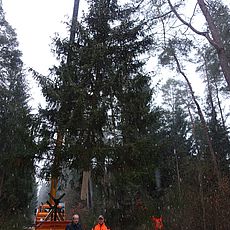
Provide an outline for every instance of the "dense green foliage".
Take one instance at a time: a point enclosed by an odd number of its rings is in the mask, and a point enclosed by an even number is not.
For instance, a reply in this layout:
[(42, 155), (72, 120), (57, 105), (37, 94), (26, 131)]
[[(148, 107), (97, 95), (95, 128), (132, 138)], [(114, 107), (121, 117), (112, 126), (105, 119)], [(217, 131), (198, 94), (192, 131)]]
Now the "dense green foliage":
[[(130, 209), (125, 215), (124, 211), (128, 204), (132, 210), (135, 204), (136, 193), (146, 188), (143, 182), (150, 173), (154, 175), (154, 168), (147, 159), (156, 159), (153, 151), (154, 143), (151, 138), (159, 127), (158, 122), (159, 112), (150, 110), (152, 94), (150, 86), (150, 77), (143, 71), (144, 62), (140, 58), (150, 47), (152, 43), (151, 38), (143, 33), (145, 26), (143, 22), (132, 16), (132, 8), (120, 8), (115, 1), (91, 1), (89, 12), (78, 27), (74, 44), (69, 47), (68, 40), (61, 41), (57, 38), (57, 53), (62, 61), (60, 66), (53, 69), (53, 81), (44, 81), (44, 77), (39, 77), (46, 97), (49, 104), (47, 110), (50, 125), (53, 121), (53, 127), (59, 128), (63, 134), (65, 144), (60, 155), (61, 162), (65, 162), (72, 168), (83, 170), (91, 170), (95, 179), (95, 186), (104, 187), (102, 177), (112, 175), (108, 182), (111, 186), (106, 191), (101, 190), (100, 197), (94, 197), (103, 207), (94, 207), (99, 211), (114, 207), (114, 213), (110, 213), (111, 217), (111, 223), (123, 217), (123, 223), (134, 222), (135, 217), (130, 216)], [(128, 190), (133, 192), (124, 196)], [(146, 190), (151, 190), (149, 186)]]
[(18, 44), (16, 39), (16, 35), (14, 31), (5, 19), (3, 10), (0, 5), (0, 24), (1, 28), (0, 37), (0, 91), (1, 92), (0, 99), (0, 169), (0, 220), (1, 224), (0, 229), (22, 229), (22, 226), (29, 224), (32, 222), (33, 211), (35, 207), (32, 203), (36, 194), (35, 174), (34, 161), (35, 147), (32, 128), (32, 118), (28, 104), (27, 88), (23, 71), (23, 64), (21, 60), (21, 54), (18, 48)]

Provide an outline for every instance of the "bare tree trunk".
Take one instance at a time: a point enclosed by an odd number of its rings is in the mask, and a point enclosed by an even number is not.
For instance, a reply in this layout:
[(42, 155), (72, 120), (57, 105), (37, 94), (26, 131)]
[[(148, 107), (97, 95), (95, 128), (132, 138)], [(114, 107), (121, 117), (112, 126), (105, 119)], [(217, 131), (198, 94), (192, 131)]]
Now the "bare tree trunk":
[(218, 184), (220, 184), (220, 171), (219, 171), (216, 157), (211, 141), (210, 136), (209, 138), (209, 133), (207, 125), (202, 111), (198, 102), (195, 97), (194, 92), (190, 83), (187, 76), (186, 75), (182, 70), (178, 59), (177, 58), (175, 52), (173, 55), (177, 65), (177, 68), (179, 72), (185, 79), (187, 83), (194, 102), (197, 108), (199, 116), (201, 120), (201, 124), (202, 124), (205, 135), (205, 136), (209, 149), (212, 159), (214, 168), (214, 172), (217, 177)]
[(204, 69), (205, 73), (207, 82), (208, 92), (209, 101), (211, 105), (211, 119), (215, 120), (216, 122), (216, 114), (213, 98), (213, 93), (211, 85), (210, 78), (208, 75), (207, 68), (207, 61), (205, 57), (203, 57), (204, 59), (205, 71)]
[(227, 130), (226, 127), (224, 117), (222, 108), (221, 103), (219, 96), (219, 92), (218, 87), (215, 81), (215, 88), (217, 100), (218, 105), (221, 117), (223, 127), (225, 131)]
[[(214, 78), (214, 88), (216, 95), (218, 107), (220, 114), (223, 127), (226, 132), (226, 128), (224, 118), (223, 111), (221, 106), (221, 102), (219, 96), (219, 92), (217, 84), (217, 82)], [(207, 71), (207, 61), (204, 55), (203, 57), (205, 65), (206, 78), (208, 83), (208, 88), (211, 101), (212, 107), (214, 109), (213, 103), (213, 99), (211, 98), (213, 98), (211, 89), (211, 85), (209, 77)]]

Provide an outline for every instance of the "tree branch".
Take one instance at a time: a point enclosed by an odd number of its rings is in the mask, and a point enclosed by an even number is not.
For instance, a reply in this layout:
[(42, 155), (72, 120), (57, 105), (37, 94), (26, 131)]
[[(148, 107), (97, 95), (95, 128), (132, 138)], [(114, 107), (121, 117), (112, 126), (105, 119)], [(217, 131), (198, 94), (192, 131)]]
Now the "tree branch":
[(199, 31), (193, 27), (190, 23), (186, 22), (179, 14), (176, 9), (172, 4), (170, 0), (167, 0), (170, 7), (172, 11), (176, 16), (184, 25), (188, 26), (191, 30), (197, 34), (201, 35), (206, 37), (208, 35), (205, 35), (209, 32), (203, 32)]
[(214, 41), (210, 36), (208, 32), (200, 31), (195, 28), (190, 24), (192, 23), (189, 23), (182, 18), (179, 14), (176, 9), (172, 4), (170, 0), (167, 0), (170, 7), (172, 11), (180, 21), (194, 32), (197, 34), (202, 36), (206, 38), (212, 45), (216, 47), (217, 45)]

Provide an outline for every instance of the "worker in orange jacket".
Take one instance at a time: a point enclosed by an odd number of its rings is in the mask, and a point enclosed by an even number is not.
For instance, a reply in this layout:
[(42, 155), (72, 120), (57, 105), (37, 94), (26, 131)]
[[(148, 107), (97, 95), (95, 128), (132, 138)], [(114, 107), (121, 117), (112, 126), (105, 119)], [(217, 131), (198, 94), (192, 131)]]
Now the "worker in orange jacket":
[(158, 217), (152, 216), (151, 219), (154, 224), (155, 228), (155, 230), (162, 230), (163, 228), (163, 223), (162, 216)]
[(98, 218), (98, 224), (97, 224), (91, 229), (94, 230), (110, 230), (110, 228), (106, 226), (104, 221), (105, 221), (103, 216), (101, 214)]

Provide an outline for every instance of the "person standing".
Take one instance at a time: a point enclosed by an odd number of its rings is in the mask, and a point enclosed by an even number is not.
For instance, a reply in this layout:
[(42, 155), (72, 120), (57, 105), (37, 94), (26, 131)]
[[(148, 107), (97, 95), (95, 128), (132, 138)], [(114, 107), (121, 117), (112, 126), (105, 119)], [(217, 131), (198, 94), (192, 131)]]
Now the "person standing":
[(79, 221), (79, 216), (78, 214), (74, 214), (72, 218), (72, 222), (68, 224), (67, 225), (65, 229), (66, 230), (82, 230), (82, 227)]
[(103, 216), (101, 214), (98, 218), (98, 223), (91, 229), (94, 230), (110, 230), (110, 228), (105, 225), (105, 221)]
[(163, 230), (163, 221), (162, 216), (159, 217), (153, 216), (152, 215), (151, 219), (154, 224), (155, 228), (155, 230)]

